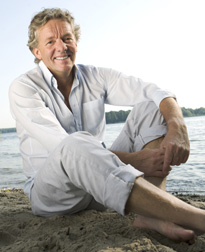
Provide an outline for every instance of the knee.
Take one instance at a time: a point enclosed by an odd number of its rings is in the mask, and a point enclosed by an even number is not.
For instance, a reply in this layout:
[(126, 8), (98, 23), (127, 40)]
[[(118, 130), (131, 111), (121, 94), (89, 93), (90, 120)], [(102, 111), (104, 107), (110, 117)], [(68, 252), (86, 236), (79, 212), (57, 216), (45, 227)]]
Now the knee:
[(164, 136), (167, 132), (167, 125), (164, 118), (160, 112), (159, 108), (158, 108), (154, 102), (150, 101), (146, 102), (143, 102), (135, 105), (129, 119), (131, 119), (130, 124), (134, 133), (134, 140), (133, 151), (138, 151), (142, 149), (146, 144), (154, 140)]
[(130, 118), (132, 118), (134, 125), (135, 131), (136, 129), (136, 134), (139, 134), (140, 130), (143, 129), (149, 129), (156, 126), (162, 125), (166, 125), (166, 123), (159, 109), (153, 101), (149, 101), (147, 102), (143, 102), (135, 105), (130, 115)]

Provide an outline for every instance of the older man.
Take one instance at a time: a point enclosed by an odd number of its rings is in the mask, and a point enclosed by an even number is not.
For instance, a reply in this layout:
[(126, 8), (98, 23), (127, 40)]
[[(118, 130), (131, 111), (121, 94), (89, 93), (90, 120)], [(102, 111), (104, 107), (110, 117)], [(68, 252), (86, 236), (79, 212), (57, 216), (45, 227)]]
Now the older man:
[[(205, 212), (190, 206), (165, 192), (165, 185), (166, 177), (171, 169), (169, 165), (178, 165), (187, 161), (189, 153), (189, 143), (186, 128), (181, 111), (172, 93), (162, 90), (154, 84), (145, 82), (110, 69), (75, 64), (77, 49), (77, 43), (80, 36), (80, 27), (74, 23), (74, 19), (69, 12), (58, 9), (45, 9), (32, 19), (29, 29), (29, 40), (28, 45), (35, 57), (36, 68), (20, 76), (12, 83), (9, 94), (10, 98), (11, 110), (16, 121), (17, 130), (20, 140), (20, 148), (24, 164), (24, 170), (28, 179), (24, 189), (31, 201), (32, 209), (34, 214), (48, 217), (53, 215), (70, 214), (86, 209), (99, 209), (111, 208), (122, 214), (133, 212), (139, 214), (134, 222), (134, 226), (154, 229), (170, 238), (175, 240), (194, 241), (196, 231), (203, 233), (205, 229)], [(121, 133), (109, 150), (105, 148), (104, 143), (105, 115), (104, 104), (134, 106)]]

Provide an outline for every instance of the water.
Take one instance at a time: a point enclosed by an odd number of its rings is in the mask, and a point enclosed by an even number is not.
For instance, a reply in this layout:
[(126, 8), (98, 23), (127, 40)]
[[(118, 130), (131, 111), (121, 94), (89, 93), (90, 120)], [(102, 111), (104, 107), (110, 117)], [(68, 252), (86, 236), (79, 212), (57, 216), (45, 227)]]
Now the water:
[[(187, 125), (191, 148), (191, 151), (189, 159), (187, 163), (173, 168), (167, 180), (167, 191), (172, 192), (197, 194), (201, 194), (205, 195), (205, 116), (200, 117), (195, 117), (185, 118), (186, 124)], [(5, 188), (23, 188), (23, 185), (26, 179), (23, 174), (21, 157), (19, 151), (19, 145), (18, 138), (16, 133), (6, 133), (0, 135), (0, 189)], [(108, 124), (106, 127), (106, 133), (105, 142), (107, 147), (110, 147), (113, 141), (115, 140), (123, 126), (123, 122), (118, 124)]]
[(22, 162), (21, 156), (19, 152), (19, 140), (16, 133), (3, 133), (5, 134), (0, 134), (0, 185), (0, 189), (5, 188), (23, 188), (23, 185), (26, 179), (27, 178), (23, 175)]

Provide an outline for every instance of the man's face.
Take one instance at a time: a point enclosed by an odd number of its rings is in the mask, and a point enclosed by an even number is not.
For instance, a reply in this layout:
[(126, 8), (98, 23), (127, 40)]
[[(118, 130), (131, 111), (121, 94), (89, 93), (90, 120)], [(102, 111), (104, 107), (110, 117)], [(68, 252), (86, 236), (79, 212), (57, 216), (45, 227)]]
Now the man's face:
[(73, 32), (71, 27), (69, 23), (63, 20), (58, 19), (54, 19), (49, 21), (42, 27), (37, 30), (37, 36), (38, 44), (37, 48), (34, 48), (33, 51), (36, 57), (40, 60), (42, 60), (47, 67), (53, 74), (56, 77), (60, 76), (69, 75), (75, 63), (76, 56), (77, 50), (77, 46)]

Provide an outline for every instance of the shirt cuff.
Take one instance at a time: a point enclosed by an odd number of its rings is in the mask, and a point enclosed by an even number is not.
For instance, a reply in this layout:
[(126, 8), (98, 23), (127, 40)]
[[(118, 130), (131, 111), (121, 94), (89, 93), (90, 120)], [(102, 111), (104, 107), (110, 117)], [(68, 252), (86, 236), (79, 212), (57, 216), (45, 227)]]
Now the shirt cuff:
[(169, 91), (163, 90), (159, 89), (161, 90), (158, 90), (154, 93), (153, 98), (153, 100), (158, 107), (159, 107), (160, 104), (162, 100), (166, 98), (171, 97), (175, 99), (176, 99), (175, 93), (174, 95), (173, 93)]

